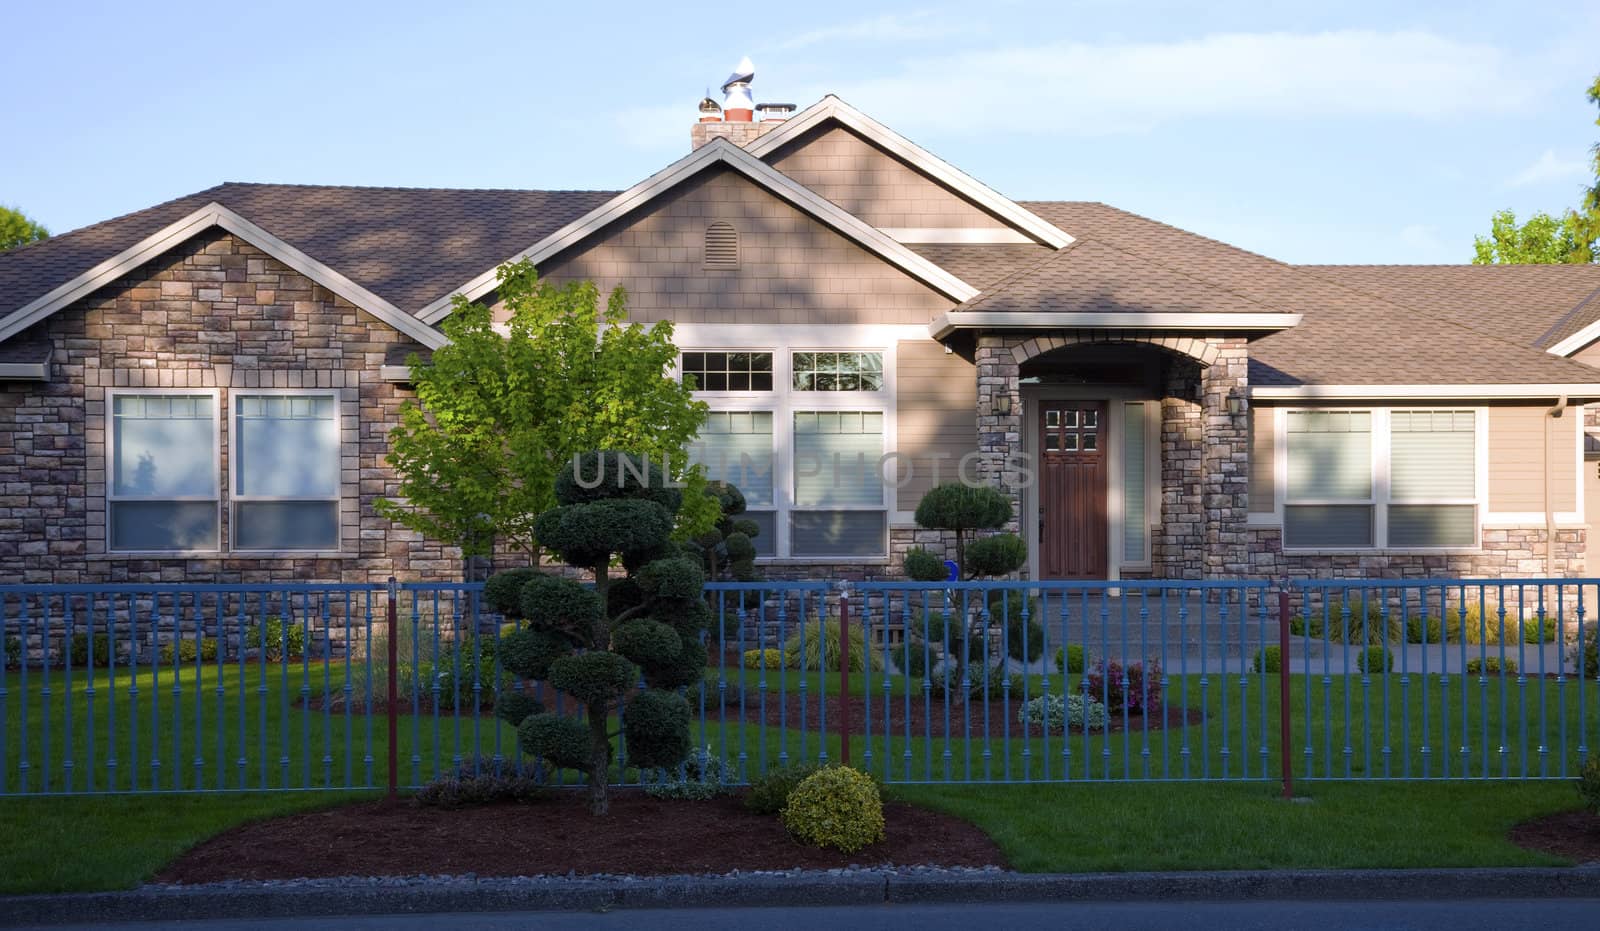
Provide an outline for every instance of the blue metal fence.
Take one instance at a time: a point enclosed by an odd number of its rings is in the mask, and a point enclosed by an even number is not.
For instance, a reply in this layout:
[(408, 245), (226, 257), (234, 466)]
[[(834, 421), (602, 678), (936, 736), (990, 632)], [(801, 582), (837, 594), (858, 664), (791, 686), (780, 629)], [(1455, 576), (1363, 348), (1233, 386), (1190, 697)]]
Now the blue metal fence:
[[(1600, 741), (1600, 687), (1593, 608), (1600, 581), (1405, 580), (874, 583), (768, 582), (709, 584), (708, 673), (689, 693), (696, 746), (744, 782), (792, 762), (848, 760), (890, 783), (1100, 782), (1206, 780), (1359, 779), (1556, 779), (1568, 777)], [(523, 765), (512, 726), (493, 716), (497, 697), (526, 690), (559, 713), (581, 713), (541, 684), (514, 681), (495, 660), (504, 621), (482, 609), (480, 584), (0, 586), (0, 795), (333, 790), (420, 786), (455, 771)], [(632, 768), (619, 744), (614, 780), (626, 783), (661, 777)], [(574, 785), (581, 777), (556, 771), (548, 779)]]

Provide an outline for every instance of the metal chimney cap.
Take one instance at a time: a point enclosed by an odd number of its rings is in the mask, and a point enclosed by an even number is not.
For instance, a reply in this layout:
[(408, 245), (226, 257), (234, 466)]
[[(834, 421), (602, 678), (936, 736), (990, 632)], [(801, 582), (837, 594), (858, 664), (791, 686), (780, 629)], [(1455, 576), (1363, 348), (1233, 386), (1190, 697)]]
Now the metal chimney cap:
[(736, 66), (734, 72), (720, 85), (725, 94), (730, 86), (738, 83), (749, 84), (754, 78), (754, 66), (749, 57), (744, 55)]
[(720, 113), (722, 109), (721, 105), (708, 96), (701, 100), (698, 107), (700, 112), (709, 114), (712, 113)]

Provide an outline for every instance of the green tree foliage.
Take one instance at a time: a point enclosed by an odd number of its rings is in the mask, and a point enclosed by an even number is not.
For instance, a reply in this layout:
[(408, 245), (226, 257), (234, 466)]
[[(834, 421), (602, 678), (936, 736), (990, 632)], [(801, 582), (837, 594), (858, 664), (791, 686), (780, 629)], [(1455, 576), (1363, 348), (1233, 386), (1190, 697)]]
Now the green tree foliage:
[(29, 218), (19, 210), (0, 205), (0, 252), (19, 246), (48, 238), (49, 233), (46, 228)]
[[(1582, 264), (1600, 262), (1600, 143), (1592, 148), (1593, 181), (1584, 191), (1579, 207), (1555, 217), (1540, 210), (1519, 226), (1512, 210), (1502, 210), (1493, 215), (1489, 237), (1475, 237), (1473, 264)], [(1600, 75), (1596, 75), (1586, 94), (1588, 101), (1600, 108)], [(1594, 121), (1600, 127), (1600, 117)]]
[[(520, 749), (553, 765), (586, 773), (592, 813), (606, 815), (612, 754), (611, 716), (621, 711), (629, 765), (673, 770), (690, 752), (690, 707), (678, 690), (702, 679), (708, 658), (700, 637), (711, 617), (702, 595), (705, 576), (699, 560), (670, 538), (685, 492), (672, 486), (659, 464), (616, 451), (590, 451), (565, 465), (555, 482), (555, 506), (536, 517), (534, 533), (567, 564), (593, 573), (594, 586), (525, 569), (497, 573), (484, 587), (487, 606), (521, 623), (501, 640), (498, 650), (504, 669), (524, 679), (541, 680), (584, 706), (585, 721), (558, 716), (531, 702), (507, 704), (502, 716), (517, 727)], [(613, 580), (608, 570), (619, 559), (627, 574)], [(634, 689), (642, 675), (646, 688)]]
[(746, 512), (746, 499), (737, 487), (728, 482), (712, 481), (705, 484), (704, 493), (717, 503), (717, 520), (712, 528), (689, 539), (688, 544), (700, 557), (709, 579), (718, 580), (750, 581), (758, 578), (755, 566), (756, 549), (753, 541), (761, 531), (755, 521), (739, 517)]
[[(525, 261), (500, 266), (497, 295), (509, 314), (506, 334), (496, 330), (490, 308), (457, 295), (442, 328), (451, 342), (433, 352), (431, 359), (409, 358), (418, 399), (402, 407), (400, 423), (391, 433), (390, 461), (400, 478), (397, 499), (377, 501), (378, 512), (420, 533), (461, 547), (465, 556), (489, 556), (497, 539), (536, 558), (547, 543), (536, 532), (535, 520), (556, 504), (555, 480), (576, 454), (592, 449), (615, 449), (667, 463), (675, 477), (698, 489), (705, 484), (700, 471), (689, 468), (683, 451), (703, 420), (706, 406), (666, 373), (676, 357), (671, 323), (628, 323), (624, 291), (614, 289), (602, 311), (597, 289), (590, 281), (559, 287), (540, 281), (532, 265)], [(716, 502), (696, 493), (677, 513), (680, 536), (702, 532), (716, 520)]]

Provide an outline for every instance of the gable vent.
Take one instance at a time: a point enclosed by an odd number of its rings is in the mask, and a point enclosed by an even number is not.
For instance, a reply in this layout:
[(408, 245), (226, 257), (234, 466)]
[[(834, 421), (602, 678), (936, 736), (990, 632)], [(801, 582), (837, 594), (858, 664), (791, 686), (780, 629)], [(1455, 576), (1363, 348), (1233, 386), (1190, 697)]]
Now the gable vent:
[(711, 224), (707, 229), (705, 235), (705, 248), (704, 267), (710, 269), (734, 269), (739, 267), (739, 254), (738, 231), (730, 224), (720, 221)]

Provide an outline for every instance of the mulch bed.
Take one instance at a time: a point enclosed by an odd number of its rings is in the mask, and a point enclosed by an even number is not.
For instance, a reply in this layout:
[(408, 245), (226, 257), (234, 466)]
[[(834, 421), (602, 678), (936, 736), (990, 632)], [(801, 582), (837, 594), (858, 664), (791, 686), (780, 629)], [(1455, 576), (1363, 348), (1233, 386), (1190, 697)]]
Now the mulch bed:
[(1508, 835), (1511, 842), (1521, 847), (1570, 859), (1578, 863), (1600, 863), (1600, 815), (1587, 810), (1576, 810), (1553, 814), (1516, 825)]
[(885, 803), (886, 841), (850, 854), (806, 846), (789, 837), (777, 816), (748, 813), (739, 797), (692, 801), (653, 799), (638, 790), (613, 790), (610, 815), (599, 819), (589, 814), (583, 791), (559, 791), (534, 804), (498, 804), (447, 811), (411, 803), (365, 802), (266, 820), (233, 828), (191, 849), (157, 874), (156, 882), (178, 883), (370, 876), (452, 875), (517, 876), (605, 874), (665, 875), (879, 865), (1006, 866), (998, 847), (976, 827), (960, 819), (899, 802)]

